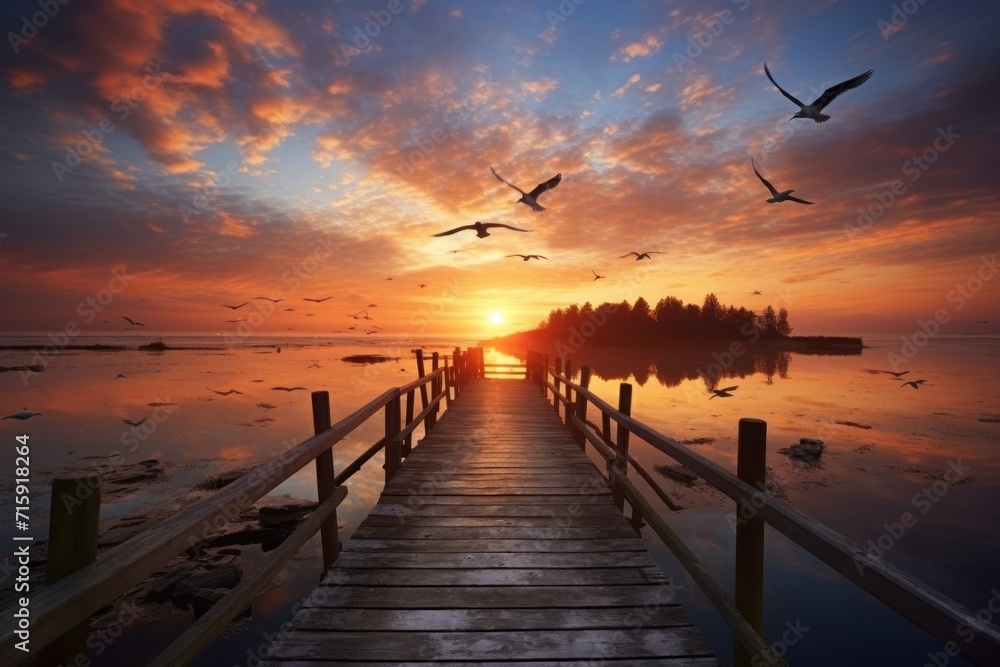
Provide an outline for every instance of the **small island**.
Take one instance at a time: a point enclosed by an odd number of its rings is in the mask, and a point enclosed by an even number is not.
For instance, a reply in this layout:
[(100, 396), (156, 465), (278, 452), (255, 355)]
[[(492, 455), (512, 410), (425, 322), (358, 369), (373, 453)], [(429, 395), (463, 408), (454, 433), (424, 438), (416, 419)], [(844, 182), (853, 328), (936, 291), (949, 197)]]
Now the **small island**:
[(787, 309), (782, 307), (776, 311), (770, 304), (759, 313), (744, 307), (723, 305), (714, 293), (709, 293), (701, 306), (669, 296), (660, 299), (653, 308), (641, 295), (631, 305), (626, 299), (619, 303), (605, 302), (595, 308), (590, 302), (553, 310), (535, 329), (516, 333), (482, 342), (506, 348), (551, 347), (562, 356), (585, 345), (610, 346), (694, 346), (755, 347), (818, 354), (860, 354), (864, 344), (860, 337), (810, 336), (793, 336)]

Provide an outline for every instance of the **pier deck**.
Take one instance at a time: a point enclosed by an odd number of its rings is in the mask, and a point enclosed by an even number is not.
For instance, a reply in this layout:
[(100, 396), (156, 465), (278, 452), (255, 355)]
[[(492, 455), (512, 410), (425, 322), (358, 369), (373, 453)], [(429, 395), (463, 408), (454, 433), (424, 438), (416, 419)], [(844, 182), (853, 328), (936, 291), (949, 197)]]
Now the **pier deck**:
[(381, 663), (415, 665), (443, 661), (453, 665), (530, 664), (534, 666), (579, 664), (699, 666), (719, 665), (707, 643), (682, 610), (670, 585), (612, 499), (608, 487), (532, 382), (484, 379), (470, 382), (387, 485), (379, 501), (345, 546), (333, 567), (291, 622), (292, 629), (275, 639), (262, 666)]

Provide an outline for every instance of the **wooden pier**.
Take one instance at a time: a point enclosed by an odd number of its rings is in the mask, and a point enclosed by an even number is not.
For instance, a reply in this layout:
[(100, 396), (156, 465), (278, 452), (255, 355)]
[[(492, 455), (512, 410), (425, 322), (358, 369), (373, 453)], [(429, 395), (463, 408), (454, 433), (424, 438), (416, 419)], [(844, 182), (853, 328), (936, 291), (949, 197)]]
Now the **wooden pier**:
[[(30, 631), (33, 652), (45, 647), (67, 665), (87, 655), (82, 641), (94, 615), (184, 551), (197, 552), (214, 532), (305, 466), (315, 464), (319, 505), (281, 544), (152, 661), (148, 667), (176, 667), (189, 664), (247, 607), (310, 538), (320, 532), (325, 576), (270, 642), (261, 665), (304, 667), (317, 664), (468, 665), (646, 665), (701, 666), (718, 664), (709, 646), (678, 605), (674, 589), (654, 563), (637, 533), (644, 526), (667, 546), (731, 631), (734, 667), (788, 667), (763, 632), (765, 523), (977, 667), (1000, 664), (1000, 629), (828, 527), (765, 492), (766, 422), (740, 419), (736, 474), (631, 417), (632, 386), (620, 384), (617, 408), (589, 389), (590, 368), (580, 365), (578, 383), (571, 362), (529, 351), (525, 364), (486, 364), (481, 347), (448, 355), (431, 354), (428, 372), (422, 352), (415, 349), (419, 379), (388, 390), (333, 424), (327, 392), (311, 394), (315, 435), (263, 462), (236, 481), (91, 561), (85, 558), (52, 575), (44, 589), (32, 595)], [(664, 518), (681, 509), (628, 451), (633, 436), (681, 464), (736, 503), (735, 596), (731, 596)], [(348, 494), (351, 477), (372, 460), (384, 462), (385, 486), (380, 500), (346, 544), (340, 545), (336, 509)], [(335, 473), (332, 448), (377, 414), (384, 419), (384, 436)], [(0, 613), (0, 664), (15, 665), (29, 657), (14, 645), (29, 632), (11, 607)], [(52, 522), (49, 543), (64, 542), (66, 551), (82, 552), (97, 534), (56, 540), (59, 522)], [(588, 445), (605, 463), (595, 467), (586, 453)], [(71, 491), (55, 491), (52, 502), (65, 502)], [(87, 492), (87, 502), (99, 504), (99, 493)], [(488, 379), (491, 374), (525, 379)], [(970, 639), (961, 629), (977, 629)]]
[(291, 623), (292, 628), (273, 642), (265, 666), (369, 663), (416, 664), (434, 661), (475, 664), (595, 664), (607, 659), (615, 665), (718, 665), (707, 643), (680, 608), (676, 595), (630, 524), (613, 503), (608, 486), (533, 383), (484, 378), (466, 386), (460, 399), (443, 415), (386, 486), (380, 500), (344, 547), (334, 566)]

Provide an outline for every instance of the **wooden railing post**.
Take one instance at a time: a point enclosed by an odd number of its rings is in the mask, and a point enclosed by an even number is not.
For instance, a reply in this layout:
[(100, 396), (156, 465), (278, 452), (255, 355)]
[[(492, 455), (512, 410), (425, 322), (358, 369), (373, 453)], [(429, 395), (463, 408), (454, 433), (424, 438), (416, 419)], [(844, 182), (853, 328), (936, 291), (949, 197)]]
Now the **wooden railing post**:
[[(763, 611), (764, 522), (751, 507), (737, 505), (737, 516), (735, 562), (735, 604), (745, 619), (758, 633), (762, 633)], [(741, 480), (755, 489), (766, 492), (765, 478), (766, 462), (766, 421), (742, 417), (739, 421), (737, 475)], [(734, 667), (751, 667), (753, 657), (737, 641), (734, 646)], [(744, 518), (743, 514), (748, 514), (750, 518)]]
[(445, 393), (444, 397), (445, 407), (445, 411), (450, 407), (452, 398), (451, 395), (451, 387), (452, 387), (449, 363), (447, 355), (443, 355), (443, 362), (444, 369), (443, 378), (443, 385)]
[(525, 359), (525, 379), (529, 381), (532, 379), (532, 353), (529, 349), (526, 354)]
[(567, 427), (570, 427), (572, 423), (573, 404), (572, 402), (570, 382), (572, 378), (572, 364), (570, 359), (566, 359), (565, 364), (565, 374), (567, 381), (565, 384), (565, 396), (566, 400), (565, 417), (565, 423)]
[(547, 399), (547, 393), (548, 389), (547, 386), (550, 358), (549, 352), (543, 355), (543, 361), (539, 379), (540, 379), (540, 385), (543, 396)]
[(454, 375), (453, 381), (456, 399), (460, 396), (461, 386), (464, 384), (463, 379), (463, 361), (460, 347), (455, 347), (452, 358), (454, 367), (453, 371)]
[(385, 484), (387, 485), (401, 465), (401, 443), (396, 439), (401, 430), (400, 417), (400, 394), (398, 388), (396, 388), (385, 407)]
[[(557, 417), (559, 413), (559, 403), (558, 398), (560, 395), (560, 379), (554, 376), (553, 381), (554, 391), (553, 402), (553, 406)], [(555, 374), (557, 376), (562, 374), (562, 358), (558, 356), (555, 360)]]
[[(426, 427), (427, 431), (435, 425), (440, 403), (435, 404), (428, 416), (428, 422)], [(431, 380), (430, 385), (430, 398), (433, 399), (440, 393), (440, 379), (439, 376)], [(432, 353), (431, 368), (432, 372), (438, 370), (439, 364), (439, 353), (436, 351)]]
[[(586, 423), (587, 407), (587, 398), (578, 390), (576, 397), (575, 416), (579, 418), (581, 422)], [(580, 385), (585, 389), (589, 389), (590, 375), (591, 372), (589, 366), (583, 365), (581, 371)], [(573, 437), (584, 452), (586, 448), (586, 441), (582, 431), (578, 428), (572, 430)]]
[(477, 354), (479, 366), (479, 378), (481, 379), (485, 378), (485, 370), (484, 347), (477, 347)]
[[(408, 424), (413, 421), (415, 406), (415, 391), (412, 389), (406, 393), (405, 416), (405, 423)], [(401, 444), (401, 457), (407, 457), (412, 451), (412, 432), (406, 436)]]
[[(614, 463), (615, 468), (620, 471), (622, 475), (627, 475), (628, 465), (628, 459), (629, 431), (619, 423), (617, 427), (616, 456)], [(627, 383), (620, 383), (618, 410), (626, 416), (631, 416), (632, 386)], [(624, 511), (624, 492), (618, 484), (613, 483), (611, 487), (612, 497), (619, 510)]]
[[(55, 478), (52, 482), (49, 527), (49, 537), (45, 584), (50, 585), (96, 560), (101, 498), (100, 475), (92, 475), (75, 478)], [(75, 664), (76, 656), (86, 654), (86, 643), (91, 621), (86, 619), (65, 632), (61, 637), (42, 649), (35, 660), (36, 664)]]
[[(425, 377), (425, 371), (423, 353), (422, 349), (419, 348), (414, 350), (416, 357), (418, 376), (421, 379)], [(426, 409), (428, 405), (427, 387), (425, 383), (420, 386), (421, 400), (421, 410)], [(426, 427), (426, 419), (425, 421), (425, 429)]]
[[(332, 448), (327, 448), (315, 460), (318, 500), (320, 505), (336, 491), (334, 463)], [(323, 558), (324, 572), (330, 569), (338, 556), (340, 549), (337, 523), (337, 514), (336, 509), (328, 520), (323, 522), (321, 528), (321, 542)], [(319, 434), (331, 428), (331, 419), (329, 391), (314, 391), (311, 395), (314, 430), (314, 434)]]

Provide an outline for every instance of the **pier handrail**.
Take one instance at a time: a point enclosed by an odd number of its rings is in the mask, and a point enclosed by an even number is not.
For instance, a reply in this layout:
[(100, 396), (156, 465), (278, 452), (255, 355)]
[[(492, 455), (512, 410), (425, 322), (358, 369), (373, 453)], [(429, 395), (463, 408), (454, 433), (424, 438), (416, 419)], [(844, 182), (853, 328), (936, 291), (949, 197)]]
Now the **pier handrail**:
[[(604, 422), (601, 443), (612, 449), (608, 425), (611, 420), (618, 425), (619, 433), (633, 434), (677, 461), (736, 502), (741, 511), (745, 508), (807, 551), (915, 625), (943, 643), (948, 643), (974, 664), (989, 665), (1000, 664), (1000, 629), (991, 624), (984, 623), (962, 605), (877, 557), (866, 552), (862, 546), (791, 506), (748, 484), (726, 469), (615, 408), (584, 386), (573, 382), (569, 373), (562, 375), (559, 363), (553, 371), (541, 354), (529, 352), (528, 364), (535, 368), (528, 373), (541, 387), (547, 398), (550, 389), (554, 395), (553, 404), (558, 412), (559, 402), (566, 407), (568, 423), (578, 428), (593, 427), (573, 415), (576, 406), (568, 397), (570, 390), (601, 411)], [(691, 570), (699, 567), (664, 540), (695, 580), (700, 581)], [(627, 491), (631, 485), (619, 484), (625, 477), (618, 471), (611, 470), (609, 465), (609, 479)], [(957, 631), (963, 627), (973, 630), (973, 637), (960, 644), (956, 641)], [(729, 624), (729, 619), (719, 606), (725, 602), (702, 589)], [(630, 502), (634, 510), (644, 514), (654, 510), (648, 504), (638, 507)], [(566, 388), (567, 397), (561, 396), (557, 387), (561, 382)], [(595, 442), (581, 432), (581, 440)], [(637, 504), (643, 505), (643, 499), (636, 497)], [(734, 629), (737, 641), (743, 642)]]
[[(89, 620), (92, 614), (121, 596), (183, 552), (207, 540), (221, 527), (309, 463), (316, 460), (321, 504), (284, 542), (233, 589), (160, 654), (150, 665), (187, 665), (269, 582), (306, 541), (334, 516), (337, 507), (348, 495), (342, 484), (380, 450), (386, 448), (386, 483), (399, 466), (400, 444), (449, 394), (449, 390), (458, 385), (457, 365), (450, 367), (446, 364), (421, 377), (403, 386), (389, 389), (331, 426), (327, 392), (313, 392), (314, 424), (324, 420), (329, 427), (252, 468), (248, 473), (180, 512), (103, 553), (100, 558), (31, 595), (30, 655), (16, 649), (15, 604), (4, 610), (0, 634), (0, 664), (15, 665), (60, 638), (67, 629)], [(381, 410), (386, 409), (386, 435), (351, 462), (335, 479), (332, 475), (332, 447)], [(434, 396), (420, 416), (405, 422), (406, 436), (400, 436), (400, 396), (430, 385)], [(324, 498), (320, 465), (323, 456), (328, 457), (332, 487)], [(324, 394), (326, 414), (317, 421), (316, 394)], [(334, 519), (332, 536), (335, 552), (339, 552)]]

